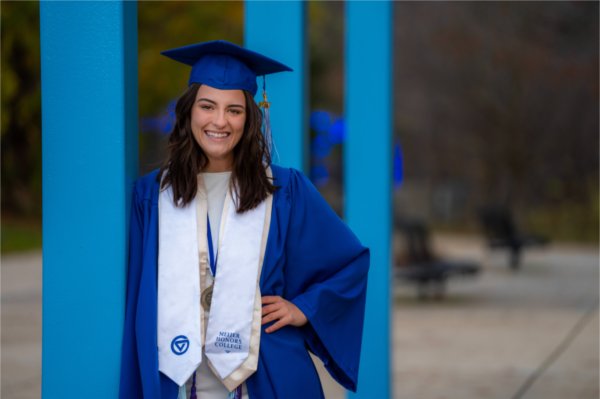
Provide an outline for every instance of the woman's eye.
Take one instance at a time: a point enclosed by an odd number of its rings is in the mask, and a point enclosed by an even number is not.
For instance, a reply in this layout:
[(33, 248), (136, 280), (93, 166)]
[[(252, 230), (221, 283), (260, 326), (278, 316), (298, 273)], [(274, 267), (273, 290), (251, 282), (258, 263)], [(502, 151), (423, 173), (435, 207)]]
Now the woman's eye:
[(207, 110), (211, 110), (212, 108), (212, 106), (204, 104), (204, 105), (199, 106), (202, 108), (200, 109)]
[(231, 109), (230, 111), (232, 114), (237, 115), (241, 114), (241, 111), (236, 109)]

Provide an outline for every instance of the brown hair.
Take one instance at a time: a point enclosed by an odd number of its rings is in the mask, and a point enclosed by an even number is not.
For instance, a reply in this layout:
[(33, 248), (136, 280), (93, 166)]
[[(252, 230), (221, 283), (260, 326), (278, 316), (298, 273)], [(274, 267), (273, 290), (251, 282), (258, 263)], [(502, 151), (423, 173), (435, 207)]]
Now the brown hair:
[[(176, 205), (182, 207), (194, 200), (197, 190), (197, 175), (208, 165), (208, 159), (194, 138), (191, 128), (191, 112), (200, 84), (193, 83), (177, 101), (175, 110), (176, 121), (168, 140), (168, 156), (159, 173), (157, 179), (161, 179), (162, 174), (167, 171), (160, 188), (164, 189), (171, 185), (173, 193), (173, 199)], [(231, 179), (231, 184), (238, 197), (237, 212), (241, 213), (254, 208), (262, 202), (268, 195), (273, 193), (276, 188), (266, 174), (266, 166), (271, 164), (270, 153), (261, 130), (262, 120), (262, 115), (251, 94), (244, 91), (246, 103), (246, 118), (243, 135), (233, 150), (234, 158)]]

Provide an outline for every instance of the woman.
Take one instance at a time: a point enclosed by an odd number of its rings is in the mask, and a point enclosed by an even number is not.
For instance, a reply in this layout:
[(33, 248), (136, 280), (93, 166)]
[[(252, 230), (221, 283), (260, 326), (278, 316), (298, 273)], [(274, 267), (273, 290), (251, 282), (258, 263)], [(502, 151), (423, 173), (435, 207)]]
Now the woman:
[(321, 358), (332, 377), (349, 390), (356, 390), (362, 331), (369, 252), (335, 214), (304, 175), (298, 171), (270, 165), (269, 149), (261, 131), (262, 115), (253, 98), (257, 91), (256, 76), (291, 70), (283, 64), (223, 40), (170, 49), (162, 54), (192, 66), (188, 88), (176, 104), (176, 123), (169, 141), (169, 155), (164, 167), (135, 181), (131, 218), (128, 281), (120, 392), (120, 398), (174, 398), (186, 396), (186, 382), (191, 397), (206, 398), (323, 398), (320, 382), (307, 349)]

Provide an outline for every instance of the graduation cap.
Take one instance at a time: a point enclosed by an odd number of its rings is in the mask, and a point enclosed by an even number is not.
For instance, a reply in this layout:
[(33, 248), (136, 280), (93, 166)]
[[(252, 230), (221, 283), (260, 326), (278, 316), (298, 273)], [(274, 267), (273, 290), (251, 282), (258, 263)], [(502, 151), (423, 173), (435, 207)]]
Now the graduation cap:
[(255, 95), (257, 91), (257, 85), (256, 80), (257, 76), (263, 76), (268, 74), (293, 70), (281, 63), (256, 52), (249, 50), (229, 42), (220, 40), (189, 45), (160, 52), (164, 55), (176, 61), (192, 66), (188, 84), (199, 83), (223, 90), (238, 89), (245, 90)]

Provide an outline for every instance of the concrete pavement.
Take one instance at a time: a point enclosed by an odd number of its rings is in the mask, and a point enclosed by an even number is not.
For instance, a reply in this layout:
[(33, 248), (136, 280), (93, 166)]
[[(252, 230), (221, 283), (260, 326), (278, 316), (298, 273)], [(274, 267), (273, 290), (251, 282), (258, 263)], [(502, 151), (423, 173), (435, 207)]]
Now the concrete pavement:
[(483, 262), (484, 270), (476, 280), (453, 281), (449, 284), (447, 298), (443, 301), (420, 302), (416, 300), (413, 287), (400, 286), (395, 289), (394, 332), (394, 390), (396, 398), (441, 399), (471, 398), (500, 399), (598, 399), (598, 277), (598, 250), (556, 245), (547, 249), (526, 251), (522, 269), (516, 273), (507, 269), (505, 253), (489, 254), (478, 240), (439, 236), (436, 242), (439, 252), (454, 259), (475, 259)]
[(40, 398), (41, 370), (42, 282), (41, 252), (31, 252), (16, 255), (2, 256), (0, 270), (1, 304), (1, 366), (0, 397), (4, 399), (25, 399)]

